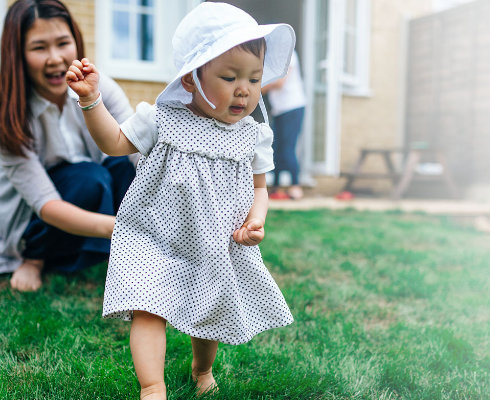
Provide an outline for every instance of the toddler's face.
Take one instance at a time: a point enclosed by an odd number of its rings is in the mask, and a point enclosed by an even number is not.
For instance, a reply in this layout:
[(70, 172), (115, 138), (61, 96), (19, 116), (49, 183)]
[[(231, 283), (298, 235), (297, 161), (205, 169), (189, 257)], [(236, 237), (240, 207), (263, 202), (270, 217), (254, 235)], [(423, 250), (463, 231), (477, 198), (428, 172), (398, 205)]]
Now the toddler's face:
[(197, 90), (193, 96), (193, 100), (191, 104), (195, 110), (207, 117), (214, 118), (220, 121), (231, 124), (236, 122), (252, 113), (256, 107), (260, 98), (264, 54), (260, 58), (249, 52), (238, 47), (235, 47), (219, 56), (203, 66), (201, 70), (200, 82), (207, 98), (217, 107), (213, 110), (205, 101)]

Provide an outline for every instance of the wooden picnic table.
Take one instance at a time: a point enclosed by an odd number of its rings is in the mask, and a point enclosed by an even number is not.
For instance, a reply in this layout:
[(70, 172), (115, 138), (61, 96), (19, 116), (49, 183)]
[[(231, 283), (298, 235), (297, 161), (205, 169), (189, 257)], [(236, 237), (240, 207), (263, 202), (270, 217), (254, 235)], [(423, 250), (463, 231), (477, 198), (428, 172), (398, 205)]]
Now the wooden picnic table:
[[(363, 179), (387, 179), (391, 181), (393, 187), (390, 198), (399, 199), (405, 194), (411, 183), (415, 180), (443, 180), (454, 197), (457, 193), (456, 186), (447, 166), (446, 158), (443, 152), (429, 147), (422, 144), (417, 144), (408, 149), (399, 147), (389, 148), (361, 148), (358, 158), (351, 172), (342, 173), (341, 176), (348, 178), (342, 191), (352, 191), (353, 184), (357, 181)], [(363, 172), (362, 168), (367, 158), (373, 156), (381, 157), (384, 163), (385, 171), (381, 172)], [(431, 159), (431, 165), (440, 167), (433, 169), (432, 174), (428, 171), (425, 173), (421, 172), (419, 168), (421, 161), (426, 158)], [(396, 155), (402, 157), (401, 168), (396, 168), (393, 158)]]

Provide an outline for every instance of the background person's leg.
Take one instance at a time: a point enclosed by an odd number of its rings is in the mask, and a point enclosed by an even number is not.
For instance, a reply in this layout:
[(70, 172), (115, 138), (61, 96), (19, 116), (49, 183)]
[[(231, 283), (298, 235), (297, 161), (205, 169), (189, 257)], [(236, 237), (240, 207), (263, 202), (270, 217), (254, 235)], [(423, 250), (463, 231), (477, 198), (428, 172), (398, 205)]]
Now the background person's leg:
[(285, 162), (283, 160), (283, 156), (284, 152), (283, 147), (284, 142), (282, 137), (283, 133), (281, 132), (282, 126), (279, 120), (278, 124), (278, 117), (274, 117), (272, 121), (272, 129), (274, 133), (274, 137), (272, 145), (273, 150), (274, 164), (274, 170), (272, 171), (273, 177), (273, 182), (272, 187), (269, 193), (269, 198), (276, 200), (285, 200), (290, 199), (286, 193), (280, 186), (280, 178), (285, 166)]
[[(296, 145), (301, 131), (304, 114), (304, 108), (298, 108), (276, 117), (275, 126), (276, 126), (278, 142), (277, 146), (279, 155), (278, 153), (277, 157), (282, 170), (288, 171), (291, 175), (291, 185), (299, 185), (299, 165), (296, 154)], [(274, 139), (276, 141), (276, 135)]]
[(282, 128), (283, 130), (283, 125), (279, 119), (279, 117), (274, 117), (272, 121), (272, 129), (274, 134), (272, 146), (273, 150), (273, 154), (274, 168), (273, 172), (274, 176), (273, 185), (276, 190), (279, 187), (280, 181), (279, 179), (285, 164), (283, 160), (284, 150), (283, 148), (284, 144), (283, 135)]
[(114, 210), (117, 211), (123, 198), (135, 176), (135, 168), (133, 164), (127, 156), (121, 156), (119, 157), (108, 157), (104, 160), (103, 165), (109, 172), (112, 178), (112, 188), (114, 203)]

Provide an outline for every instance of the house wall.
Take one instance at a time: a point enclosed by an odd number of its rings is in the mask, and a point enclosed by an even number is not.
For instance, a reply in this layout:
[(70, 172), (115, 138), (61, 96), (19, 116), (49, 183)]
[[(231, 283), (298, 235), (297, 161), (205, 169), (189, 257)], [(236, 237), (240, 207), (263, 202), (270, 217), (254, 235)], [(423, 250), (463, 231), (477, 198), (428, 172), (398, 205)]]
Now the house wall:
[[(352, 169), (362, 147), (397, 147), (403, 144), (405, 80), (404, 71), (405, 58), (404, 29), (407, 19), (425, 15), (432, 11), (432, 2), (425, 0), (371, 0), (371, 54), (370, 75), (371, 97), (354, 97), (344, 96), (342, 103), (341, 128), (341, 171), (348, 172)], [(97, 63), (95, 56), (95, 0), (63, 0), (77, 21), (84, 36), (87, 56)], [(161, 83), (139, 81), (117, 80), (129, 98), (134, 108), (140, 101), (152, 102), (163, 88)], [(333, 195), (342, 189), (346, 179), (321, 176), (315, 176), (317, 184), (312, 190), (317, 194)], [(392, 187), (388, 181), (378, 180), (360, 182), (361, 187), (366, 187), (375, 192), (386, 192)], [(374, 157), (365, 163), (363, 171), (370, 172), (384, 172), (384, 166), (381, 160)], [(10, 5), (14, 0), (7, 0)]]
[[(426, 14), (432, 11), (432, 2), (425, 0), (371, 0), (371, 50), (370, 77), (371, 97), (356, 97), (344, 96), (342, 103), (341, 128), (341, 172), (351, 171), (359, 154), (359, 150), (364, 147), (376, 148), (397, 147), (403, 145), (403, 116), (404, 78), (404, 26), (407, 19)], [(338, 178), (315, 176), (317, 185), (314, 189), (315, 193), (330, 195), (337, 193), (345, 183), (345, 178)], [(390, 191), (391, 185), (388, 180), (362, 180), (354, 185), (358, 188), (365, 188), (376, 193)], [(366, 160), (362, 172), (386, 172), (381, 157), (372, 156)]]
[[(65, 5), (67, 6), (77, 22), (82, 32), (84, 38), (86, 55), (97, 64), (96, 55), (95, 46), (96, 39), (95, 36), (95, 0), (64, 0)], [(134, 108), (141, 101), (153, 103), (159, 93), (163, 90), (164, 86), (160, 83), (140, 81), (116, 80), (125, 92)]]
[[(372, 32), (371, 43), (371, 75), (370, 79), (373, 96), (368, 98), (343, 97), (341, 127), (342, 132), (341, 145), (341, 171), (349, 171), (353, 166), (361, 147), (386, 147), (398, 145), (402, 142), (401, 132), (403, 121), (401, 117), (402, 81), (402, 28), (405, 18), (421, 15), (431, 10), (431, 2), (426, 0), (371, 0), (372, 14), (371, 28)], [(84, 36), (87, 56), (97, 63), (95, 56), (95, 0), (63, 0), (77, 21)], [(140, 101), (152, 102), (163, 88), (160, 83), (121, 80), (117, 80), (129, 98), (134, 108)], [(317, 194), (334, 194), (339, 191), (344, 183), (344, 178), (337, 179), (316, 175), (317, 184), (314, 189)], [(263, 12), (265, 7), (255, 6), (263, 3), (258, 0), (230, 0), (230, 3), (240, 6), (253, 13), (257, 8)], [(386, 190), (388, 183), (383, 181), (361, 182), (375, 190)], [(366, 163), (366, 170), (383, 171), (383, 165), (374, 158)], [(300, 36), (300, 23), (296, 27)], [(284, 18), (288, 14), (284, 11)], [(299, 14), (297, 20), (301, 21)]]
[(458, 193), (468, 198), (488, 201), (490, 189), (488, 150), (490, 146), (490, 136), (487, 131), (490, 124), (490, 116), (488, 112), (490, 105), (490, 58), (488, 50), (490, 42), (490, 27), (488, 23), (490, 4), (487, 0), (478, 0), (450, 10), (415, 19), (410, 22), (410, 35), (407, 104), (407, 139), (411, 142), (425, 142), (432, 148), (442, 150), (447, 158), (448, 169), (458, 185)]

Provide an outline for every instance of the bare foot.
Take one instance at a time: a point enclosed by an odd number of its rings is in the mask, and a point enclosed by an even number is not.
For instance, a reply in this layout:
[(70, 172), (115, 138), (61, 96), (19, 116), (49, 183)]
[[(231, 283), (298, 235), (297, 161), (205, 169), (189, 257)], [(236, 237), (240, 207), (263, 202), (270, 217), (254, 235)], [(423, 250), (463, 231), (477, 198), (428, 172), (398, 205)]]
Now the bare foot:
[(217, 391), (218, 387), (212, 373), (212, 368), (207, 371), (203, 372), (199, 372), (193, 371), (192, 376), (193, 381), (196, 382), (197, 395), (201, 395), (207, 392)]
[(141, 389), (140, 398), (140, 400), (165, 400), (167, 399), (166, 392), (166, 387), (164, 383), (165, 382), (161, 382), (151, 386), (144, 388)]
[(11, 287), (20, 291), (27, 292), (33, 292), (38, 290), (42, 285), (41, 277), (41, 273), (44, 267), (44, 260), (25, 259), (24, 261), (15, 272), (14, 272), (10, 281)]

